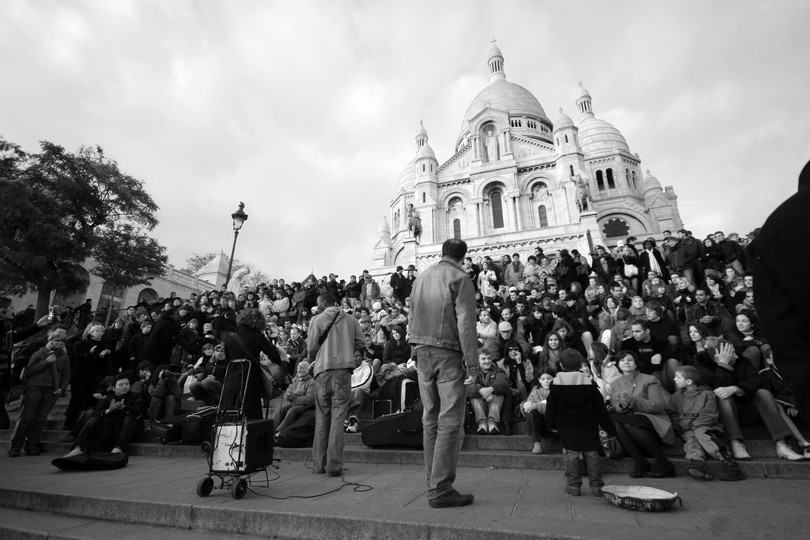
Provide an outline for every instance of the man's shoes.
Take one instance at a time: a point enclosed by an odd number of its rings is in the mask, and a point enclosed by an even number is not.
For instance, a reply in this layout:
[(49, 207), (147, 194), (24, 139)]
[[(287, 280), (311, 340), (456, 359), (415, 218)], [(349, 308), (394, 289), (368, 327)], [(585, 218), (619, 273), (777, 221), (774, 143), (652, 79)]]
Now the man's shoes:
[(82, 448), (78, 446), (74, 448), (69, 452), (62, 457), (64, 458), (69, 458), (81, 455), (83, 454)]
[(538, 442), (535, 442), (531, 452), (534, 454), (542, 454), (543, 452), (543, 448), (542, 443)]
[(341, 468), (335, 471), (331, 471), (326, 474), (331, 477), (339, 477), (344, 475), (345, 469)]
[(490, 419), (488, 422), (488, 433), (492, 435), (496, 435), (500, 434), (500, 429), (499, 431), (498, 423), (494, 420)]
[(736, 460), (750, 460), (751, 457), (742, 441), (735, 439), (730, 442), (732, 454), (732, 457)]
[(460, 494), (455, 490), (451, 490), (451, 491), (439, 497), (433, 499), (429, 499), (428, 503), (431, 508), (442, 508), (466, 506), (472, 504), (474, 500), (474, 496), (471, 494), (464, 495)]
[(10, 457), (20, 457), (22, 451), (18, 448), (9, 448), (7, 455)]
[(603, 493), (602, 488), (598, 486), (593, 486), (595, 487), (591, 487), (591, 492), (593, 496), (598, 497), (602, 497)]
[(122, 449), (119, 447), (115, 447), (111, 450), (111, 454), (119, 454), (123, 453)]
[(487, 433), (487, 424), (486, 420), (480, 420), (478, 423), (477, 434), (482, 435), (486, 435)]
[(348, 423), (343, 430), (347, 433), (357, 433), (360, 425), (359, 420), (353, 416), (348, 419)]

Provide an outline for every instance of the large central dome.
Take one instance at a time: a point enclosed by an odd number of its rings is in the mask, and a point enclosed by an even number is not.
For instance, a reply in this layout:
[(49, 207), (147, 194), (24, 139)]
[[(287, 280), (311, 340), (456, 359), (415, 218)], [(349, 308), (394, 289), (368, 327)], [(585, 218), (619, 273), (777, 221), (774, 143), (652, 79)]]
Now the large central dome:
[(500, 78), (491, 83), (480, 92), (473, 100), (465, 113), (461, 131), (463, 133), (469, 129), (468, 122), (487, 107), (505, 111), (514, 116), (526, 116), (538, 119), (549, 119), (540, 103), (534, 95), (522, 86)]

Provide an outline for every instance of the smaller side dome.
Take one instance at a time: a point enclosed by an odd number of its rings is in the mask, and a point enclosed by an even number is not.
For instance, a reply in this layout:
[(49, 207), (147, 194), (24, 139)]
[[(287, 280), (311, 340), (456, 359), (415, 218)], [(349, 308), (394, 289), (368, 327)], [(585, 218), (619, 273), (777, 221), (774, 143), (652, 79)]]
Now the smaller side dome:
[(654, 176), (652, 174), (648, 168), (646, 172), (644, 187), (644, 193), (646, 196), (648, 192), (656, 191), (663, 191), (662, 187), (658, 179)]
[(554, 132), (561, 129), (570, 128), (574, 127), (574, 124), (571, 118), (565, 114), (562, 108), (558, 109), (560, 114), (554, 125)]
[(391, 227), (384, 215), (383, 217), (377, 231), (378, 235), (385, 234), (387, 234), (386, 233), (390, 235), (391, 231)]
[(417, 150), (416, 157), (417, 160), (423, 158), (430, 158), (434, 160), (437, 159), (433, 150), (430, 145), (426, 143)]

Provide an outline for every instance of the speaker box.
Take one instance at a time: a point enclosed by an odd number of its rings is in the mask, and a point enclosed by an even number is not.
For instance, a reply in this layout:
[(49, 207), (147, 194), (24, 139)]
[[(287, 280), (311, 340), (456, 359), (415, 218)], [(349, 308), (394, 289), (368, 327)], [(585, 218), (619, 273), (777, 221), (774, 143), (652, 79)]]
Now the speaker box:
[(274, 425), (271, 419), (264, 420), (250, 420), (243, 423), (229, 423), (215, 426), (213, 455), (211, 468), (213, 472), (244, 472), (248, 473), (270, 465), (273, 459), (273, 447)]

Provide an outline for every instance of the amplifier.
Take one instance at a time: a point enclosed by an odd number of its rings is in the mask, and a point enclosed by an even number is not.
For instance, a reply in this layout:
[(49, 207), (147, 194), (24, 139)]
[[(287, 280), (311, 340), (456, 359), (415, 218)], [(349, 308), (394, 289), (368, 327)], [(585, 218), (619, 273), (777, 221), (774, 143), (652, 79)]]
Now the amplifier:
[(216, 425), (214, 429), (213, 452), (211, 467), (211, 472), (232, 472), (249, 473), (272, 464), (273, 456), (273, 447), (274, 425), (271, 419), (264, 420), (250, 420), (243, 423), (231, 423)]

